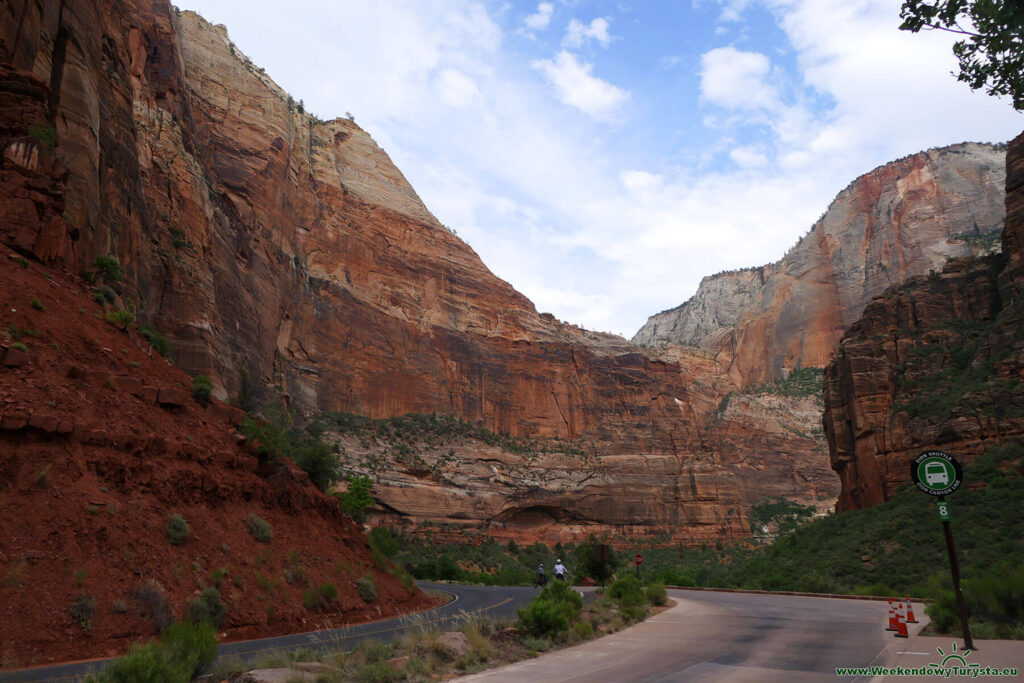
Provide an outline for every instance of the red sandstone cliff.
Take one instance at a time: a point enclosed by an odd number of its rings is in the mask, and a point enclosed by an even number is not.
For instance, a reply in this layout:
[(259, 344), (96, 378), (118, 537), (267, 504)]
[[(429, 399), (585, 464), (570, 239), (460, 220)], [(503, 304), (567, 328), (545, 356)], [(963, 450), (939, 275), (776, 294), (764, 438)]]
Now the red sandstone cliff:
[(1021, 332), (1024, 319), (1024, 236), (1024, 134), (1010, 143), (1006, 158), (1006, 225), (1002, 239), (1002, 255), (952, 261), (940, 273), (912, 280), (873, 299), (841, 341), (838, 357), (826, 369), (824, 418), (832, 464), (843, 482), (837, 510), (872, 506), (888, 499), (895, 489), (909, 481), (909, 461), (926, 448), (940, 448), (968, 461), (991, 445), (1024, 435), (1024, 339)]
[[(514, 518), (555, 495), (567, 509), (597, 516), (583, 520), (589, 529), (613, 531), (625, 524), (685, 540), (740, 537), (749, 533), (742, 509), (758, 492), (741, 491), (706, 448), (703, 421), (731, 388), (711, 361), (645, 352), (618, 337), (592, 333), (539, 316), (529, 301), (486, 269), (472, 249), (436, 221), (383, 151), (350, 120), (319, 121), (309, 116), (232, 45), (225, 32), (189, 12), (177, 13), (164, 1), (69, 2), (4, 4), (0, 33), (0, 125), (4, 163), (0, 195), (18, 209), (7, 214), (0, 229), (4, 243), (50, 263), (65, 259), (75, 271), (113, 253), (126, 268), (126, 289), (141, 320), (153, 323), (171, 339), (171, 356), (185, 371), (212, 376), (216, 395), (237, 394), (244, 372), (260, 399), (279, 391), (302, 413), (337, 410), (381, 418), (410, 412), (452, 414), (512, 434), (585, 440), (599, 456), (605, 484), (547, 489), (521, 483), (511, 498), (492, 491), (496, 505), (466, 516), (469, 523), (488, 525), (494, 517)], [(395, 502), (404, 493), (382, 475), (377, 494)], [(403, 514), (414, 516), (423, 503), (412, 501)], [(52, 129), (55, 147), (40, 141)], [(449, 481), (452, 496), (468, 494)]]
[(714, 355), (741, 385), (780, 377), (802, 367), (824, 367), (845, 329), (859, 317), (867, 302), (890, 286), (940, 268), (948, 258), (978, 255), (996, 244), (1003, 223), (1004, 149), (1000, 146), (968, 143), (922, 152), (878, 168), (854, 181), (837, 196), (821, 219), (778, 263), (704, 278), (696, 295), (680, 307), (652, 316), (632, 340), (643, 345), (685, 344), (697, 346)]

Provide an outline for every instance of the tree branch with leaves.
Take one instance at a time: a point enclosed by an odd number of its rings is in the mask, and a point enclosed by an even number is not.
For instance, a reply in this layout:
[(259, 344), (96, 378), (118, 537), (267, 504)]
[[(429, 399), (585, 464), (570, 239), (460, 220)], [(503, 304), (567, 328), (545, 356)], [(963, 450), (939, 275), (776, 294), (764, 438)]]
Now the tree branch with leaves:
[(960, 73), (955, 76), (974, 90), (983, 89), (991, 96), (1010, 96), (1014, 109), (1024, 112), (1024, 4), (1019, 0), (905, 0), (900, 11), (901, 24), (900, 29), (917, 33), (923, 30), (941, 30), (966, 37), (954, 44), (953, 51), (959, 61)]

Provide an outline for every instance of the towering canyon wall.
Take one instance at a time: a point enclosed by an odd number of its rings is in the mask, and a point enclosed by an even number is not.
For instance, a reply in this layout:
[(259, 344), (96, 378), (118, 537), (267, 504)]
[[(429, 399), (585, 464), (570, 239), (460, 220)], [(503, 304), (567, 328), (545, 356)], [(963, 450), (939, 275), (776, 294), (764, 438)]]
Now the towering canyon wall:
[[(744, 508), (760, 497), (757, 478), (735, 478), (738, 459), (717, 450), (724, 424), (711, 421), (723, 396), (736, 389), (713, 360), (700, 352), (646, 351), (620, 338), (594, 333), (541, 317), (527, 299), (489, 272), (471, 248), (437, 222), (385, 153), (350, 120), (319, 121), (307, 114), (232, 44), (225, 31), (163, 1), (27, 1), (0, 5), (0, 150), (3, 156), (0, 198), (14, 208), (0, 222), (3, 243), (48, 262), (66, 261), (75, 271), (88, 268), (98, 256), (114, 254), (127, 270), (122, 295), (132, 298), (139, 320), (152, 323), (170, 338), (172, 360), (189, 372), (209, 375), (219, 396), (242, 394), (258, 402), (279, 394), (300, 414), (331, 410), (378, 417), (415, 413), (451, 414), (509, 434), (572, 440), (596, 455), (588, 481), (577, 478), (571, 456), (542, 466), (568, 475), (499, 483), (485, 472), (478, 477), (492, 502), (458, 509), (456, 519), (488, 530), (512, 519), (520, 534), (536, 508), (548, 510), (582, 532), (630, 530), (688, 541), (747, 536)], [(429, 506), (408, 489), (441, 490), (450, 500), (478, 494), (457, 476), (438, 480), (396, 463), (395, 470), (377, 474), (375, 494), (394, 515), (413, 519)], [(772, 470), (786, 475), (772, 490), (802, 499), (834, 484), (792, 474), (802, 463), (780, 459)]]
[(958, 259), (931, 276), (916, 278), (873, 299), (841, 341), (837, 358), (826, 368), (824, 420), (833, 469), (841, 476), (842, 490), (836, 509), (843, 510), (872, 506), (884, 501), (909, 481), (909, 462), (926, 448), (940, 448), (968, 461), (991, 446), (1024, 436), (1024, 382), (1024, 289), (1024, 134), (1010, 143), (1006, 157), (1006, 226), (1002, 236), (1002, 254), (976, 259)]
[(823, 216), (781, 261), (764, 266), (706, 277), (693, 297), (679, 307), (652, 316), (632, 340), (648, 347), (670, 343), (698, 346), (714, 355), (741, 384), (781, 377), (800, 367), (824, 367), (845, 329), (859, 317), (866, 303), (892, 285), (941, 268), (947, 259), (982, 254), (998, 243), (998, 232), (1003, 227), (1004, 147), (967, 143), (920, 153), (886, 165), (858, 178), (837, 196)]

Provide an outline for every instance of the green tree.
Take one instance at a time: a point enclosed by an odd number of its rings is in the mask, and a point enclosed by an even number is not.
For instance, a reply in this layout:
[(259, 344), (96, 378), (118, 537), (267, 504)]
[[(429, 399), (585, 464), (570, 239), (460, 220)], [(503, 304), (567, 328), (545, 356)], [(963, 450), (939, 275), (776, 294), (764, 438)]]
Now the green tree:
[(989, 95), (1010, 95), (1015, 110), (1024, 110), (1024, 4), (1017, 0), (905, 0), (900, 11), (901, 29), (917, 33), (922, 30), (941, 30), (966, 36), (954, 44), (953, 51), (959, 62), (960, 72), (956, 77), (974, 90), (985, 88)]
[(337, 494), (342, 511), (358, 523), (362, 523), (365, 519), (365, 509), (376, 501), (370, 493), (372, 485), (371, 479), (366, 476), (347, 476), (348, 488), (346, 492)]

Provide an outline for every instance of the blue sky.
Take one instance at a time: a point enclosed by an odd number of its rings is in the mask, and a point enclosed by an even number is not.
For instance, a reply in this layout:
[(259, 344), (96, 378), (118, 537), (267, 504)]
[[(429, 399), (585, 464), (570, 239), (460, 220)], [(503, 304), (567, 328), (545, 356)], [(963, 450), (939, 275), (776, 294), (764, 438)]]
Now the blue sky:
[(857, 176), (905, 154), (963, 141), (1006, 141), (1024, 129), (1024, 118), (1004, 102), (970, 90), (953, 77), (952, 37), (938, 32), (911, 34), (898, 31), (900, 0), (550, 0), (546, 1), (404, 0), (179, 0), (180, 6), (226, 26), (235, 45), (322, 119), (350, 113), (390, 155), (434, 214), (474, 248), (491, 270), (531, 298), (540, 310), (591, 329), (631, 336), (652, 314), (686, 301), (706, 274), (776, 261), (808, 230), (838, 192)]

